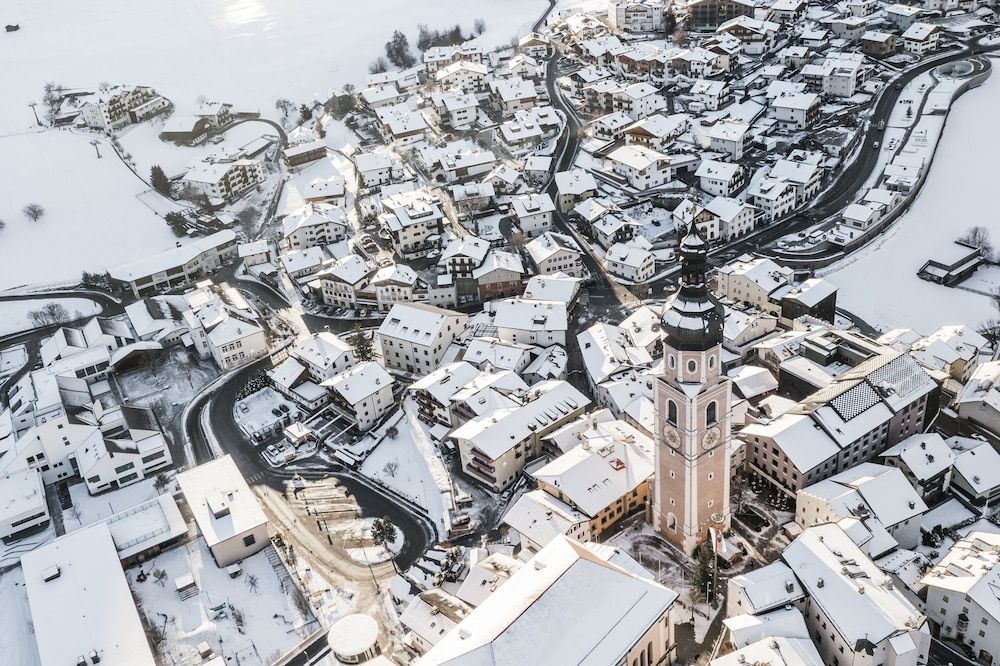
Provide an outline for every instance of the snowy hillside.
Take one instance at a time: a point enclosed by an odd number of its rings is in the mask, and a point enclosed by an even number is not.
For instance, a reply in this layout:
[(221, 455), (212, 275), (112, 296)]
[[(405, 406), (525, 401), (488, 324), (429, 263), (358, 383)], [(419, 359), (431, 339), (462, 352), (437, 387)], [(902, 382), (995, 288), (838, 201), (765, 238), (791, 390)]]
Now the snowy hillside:
[(438, 29), (458, 23), (469, 32), (476, 18), (485, 18), (487, 29), (481, 39), (489, 45), (507, 42), (512, 36), (526, 32), (546, 7), (544, 0), (376, 0), (371, 2), (251, 0), (185, 0), (137, 5), (129, 0), (95, 0), (91, 2), (10, 0), (4, 3), (4, 20), (22, 26), (20, 32), (0, 35), (0, 62), (4, 63), (4, 104), (0, 108), (0, 135), (35, 125), (28, 101), (40, 98), (44, 84), (51, 81), (68, 87), (94, 87), (102, 81), (151, 85), (182, 109), (194, 105), (198, 95), (234, 103), (239, 107), (273, 113), (277, 97), (303, 102), (348, 82), (363, 83), (370, 61), (384, 53), (383, 46), (396, 28), (406, 32), (414, 43), (418, 22)]

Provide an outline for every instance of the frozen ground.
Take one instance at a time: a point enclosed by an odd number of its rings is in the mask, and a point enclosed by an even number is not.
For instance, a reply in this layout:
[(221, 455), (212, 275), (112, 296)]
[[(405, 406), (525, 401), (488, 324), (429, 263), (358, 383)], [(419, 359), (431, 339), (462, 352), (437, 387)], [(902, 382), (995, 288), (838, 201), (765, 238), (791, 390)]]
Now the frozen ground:
[(22, 570), (19, 566), (0, 573), (0, 597), (4, 602), (0, 607), (0, 643), (3, 647), (3, 663), (21, 666), (38, 666), (40, 662), (34, 635)]
[(1000, 218), (992, 214), (995, 185), (996, 157), (1000, 152), (1000, 133), (993, 131), (996, 108), (1000, 107), (1000, 79), (995, 74), (981, 87), (965, 94), (955, 103), (923, 189), (910, 209), (886, 234), (827, 274), (830, 280), (840, 287), (838, 303), (878, 328), (910, 327), (926, 334), (945, 324), (962, 323), (975, 326), (991, 315), (991, 305), (987, 297), (959, 289), (949, 288), (921, 280), (915, 273), (937, 249), (959, 237), (971, 225), (982, 225), (990, 228), (995, 244), (1000, 237)]
[(31, 321), (29, 315), (31, 311), (39, 309), (48, 303), (56, 303), (65, 308), (72, 320), (97, 314), (101, 311), (100, 306), (92, 300), (73, 298), (71, 299), (43, 300), (44, 299), (0, 302), (0, 336), (30, 330), (36, 326)]
[[(5, 175), (0, 181), (0, 217), (7, 225), (0, 233), (4, 261), (0, 261), (0, 290), (27, 284), (78, 281), (82, 270), (103, 271), (112, 266), (174, 247), (177, 239), (161, 218), (137, 197), (148, 189), (115, 155), (110, 145), (103, 140), (98, 147), (103, 158), (98, 159), (90, 135), (54, 130), (45, 132), (0, 136), (0, 171)], [(38, 203), (47, 211), (40, 220), (31, 223), (22, 213), (23, 206)], [(8, 55), (0, 55), (6, 75), (13, 72)], [(5, 110), (13, 105), (0, 105)]]
[[(164, 641), (157, 646), (166, 663), (200, 663), (196, 645), (205, 641), (225, 662), (247, 665), (270, 664), (318, 627), (316, 620), (286, 573), (282, 581), (263, 551), (241, 561), (242, 575), (231, 579), (226, 571), (216, 565), (203, 539), (200, 538), (183, 546), (172, 549), (126, 572), (132, 589), (148, 620), (163, 631)], [(193, 576), (198, 587), (197, 596), (182, 600), (175, 588), (174, 579), (189, 573)], [(162, 585), (150, 573), (159, 569), (167, 573)], [(137, 581), (141, 570), (149, 576), (142, 582)], [(220, 615), (212, 611), (220, 606), (224, 607)]]
[(439, 29), (459, 23), (468, 34), (476, 18), (483, 17), (488, 27), (481, 39), (490, 46), (507, 42), (514, 34), (525, 34), (546, 6), (543, 0), (465, 0), (341, 2), (262, 0), (182, 0), (144, 5), (139, 12), (130, 0), (95, 0), (91, 2), (11, 0), (4, 4), (6, 22), (20, 24), (21, 30), (0, 40), (0, 62), (4, 62), (4, 97), (11, 102), (0, 107), (0, 134), (23, 130), (36, 124), (27, 102), (40, 98), (44, 84), (51, 81), (69, 87), (94, 87), (102, 81), (149, 84), (174, 101), (181, 113), (191, 109), (201, 95), (274, 116), (276, 98), (286, 98), (298, 104), (326, 94), (348, 82), (362, 84), (370, 61), (385, 52), (383, 46), (396, 28), (405, 32), (414, 45), (418, 22)]

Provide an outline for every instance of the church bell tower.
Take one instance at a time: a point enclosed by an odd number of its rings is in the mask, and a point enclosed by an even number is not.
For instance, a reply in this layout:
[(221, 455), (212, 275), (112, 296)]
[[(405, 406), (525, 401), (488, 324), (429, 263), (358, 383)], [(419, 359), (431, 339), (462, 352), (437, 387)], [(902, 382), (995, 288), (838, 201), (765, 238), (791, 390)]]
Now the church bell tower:
[(709, 293), (706, 281), (708, 246), (693, 223), (680, 243), (679, 252), (682, 268), (680, 289), (666, 305), (662, 319), (665, 334), (663, 372), (656, 380), (655, 397), (656, 416), (655, 485), (652, 506), (653, 527), (668, 541), (690, 555), (708, 536), (708, 528), (728, 529), (731, 521), (729, 502), (731, 419), (731, 382), (721, 371), (724, 307)]

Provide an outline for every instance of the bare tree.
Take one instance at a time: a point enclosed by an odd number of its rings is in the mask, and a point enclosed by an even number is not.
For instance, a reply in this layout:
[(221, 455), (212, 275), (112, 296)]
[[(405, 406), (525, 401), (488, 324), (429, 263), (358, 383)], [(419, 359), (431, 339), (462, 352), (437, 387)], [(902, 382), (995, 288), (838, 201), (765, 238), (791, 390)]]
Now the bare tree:
[(70, 317), (70, 313), (65, 307), (57, 303), (51, 302), (38, 309), (33, 310), (28, 313), (29, 320), (37, 327), (41, 327), (54, 324), (62, 323), (68, 321)]
[(990, 319), (978, 325), (977, 332), (984, 337), (992, 348), (996, 349), (997, 346), (1000, 341), (1000, 320), (994, 319)]
[(39, 204), (36, 203), (26, 204), (22, 210), (23, 213), (28, 220), (35, 222), (42, 218), (45, 213), (45, 209)]
[(474, 31), (475, 35), (482, 35), (486, 30), (486, 22), (484, 18), (477, 18), (474, 22)]
[(972, 247), (979, 248), (985, 261), (993, 261), (994, 248), (991, 239), (989, 229), (981, 225), (977, 225), (968, 228), (958, 240), (962, 243)]
[(388, 461), (383, 468), (383, 472), (390, 477), (395, 478), (398, 471), (399, 463), (396, 461)]

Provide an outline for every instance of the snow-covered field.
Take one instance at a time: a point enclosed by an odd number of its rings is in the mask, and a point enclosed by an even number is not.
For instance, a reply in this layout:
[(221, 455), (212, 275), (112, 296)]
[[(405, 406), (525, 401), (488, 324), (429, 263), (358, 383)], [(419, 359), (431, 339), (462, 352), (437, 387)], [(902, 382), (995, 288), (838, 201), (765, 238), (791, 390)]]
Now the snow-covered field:
[(880, 239), (847, 260), (826, 276), (840, 287), (838, 304), (879, 328), (910, 327), (927, 334), (943, 324), (962, 323), (974, 326), (993, 315), (988, 297), (920, 280), (915, 273), (939, 248), (957, 239), (970, 225), (988, 226), (995, 244), (1000, 238), (1000, 218), (994, 214), (996, 160), (1000, 150), (1000, 133), (995, 131), (995, 110), (1000, 107), (1000, 78), (994, 74), (983, 86), (964, 95), (955, 103), (923, 189), (909, 211)]
[[(200, 663), (197, 647), (203, 640), (227, 663), (256, 664), (272, 663), (318, 626), (307, 605), (295, 601), (298, 589), (280, 579), (263, 551), (241, 561), (242, 575), (231, 579), (225, 570), (216, 565), (203, 539), (195, 541), (168, 551), (126, 572), (132, 589), (147, 618), (162, 629), (165, 641), (157, 646), (166, 663)], [(175, 590), (174, 579), (189, 573), (193, 576), (198, 587), (198, 595), (183, 601)], [(161, 586), (149, 573), (161, 568), (167, 575)], [(150, 576), (142, 582), (137, 581), (140, 570)], [(224, 608), (219, 615), (211, 609), (220, 607)]]
[[(434, 450), (434, 446), (424, 424), (417, 419), (412, 401), (408, 401), (408, 407), (396, 425), (398, 433), (395, 439), (385, 437), (364, 462), (360, 471), (366, 476), (406, 497), (425, 509), (430, 517), (436, 524), (440, 534), (446, 534), (449, 521), (446, 517), (451, 503), (450, 477)], [(394, 418), (387, 423), (395, 423)]]
[(38, 309), (51, 302), (63, 306), (69, 314), (72, 319), (76, 319), (97, 314), (101, 311), (100, 306), (92, 300), (72, 298), (70, 299), (5, 301), (0, 304), (0, 335), (6, 335), (23, 331), (29, 330), (35, 327), (30, 318), (30, 312)]
[[(0, 264), (0, 289), (35, 283), (78, 281), (82, 270), (97, 271), (173, 247), (177, 239), (161, 218), (136, 197), (149, 189), (115, 156), (110, 144), (102, 141), (99, 148), (103, 158), (98, 159), (90, 136), (69, 131), (49, 131), (41, 133), (27, 133), (0, 137), (0, 217), (7, 225), (0, 233), (3, 260)], [(44, 216), (36, 222), (29, 221), (22, 212), (23, 206), (36, 202), (46, 210)], [(12, 105), (0, 105), (5, 110)]]
[(526, 33), (545, 8), (545, 0), (439, 0), (421, 2), (410, 0), (375, 0), (371, 2), (252, 0), (179, 0), (167, 3), (144, 3), (140, 8), (128, 0), (94, 0), (90, 2), (13, 0), (4, 3), (5, 22), (21, 24), (21, 31), (0, 38), (0, 62), (4, 63), (4, 99), (10, 102), (0, 106), (0, 133), (25, 130), (36, 122), (27, 102), (40, 98), (46, 81), (70, 87), (94, 87), (101, 82), (147, 84), (174, 101), (180, 111), (193, 106), (199, 96), (232, 102), (239, 107), (275, 115), (275, 99), (284, 98), (300, 103), (322, 96), (348, 82), (362, 84), (370, 61), (384, 53), (383, 46), (396, 28), (405, 32), (414, 45), (418, 23), (441, 29), (458, 24), (469, 34), (476, 18), (485, 18), (487, 29), (481, 39), (490, 46), (507, 42), (512, 36)]

